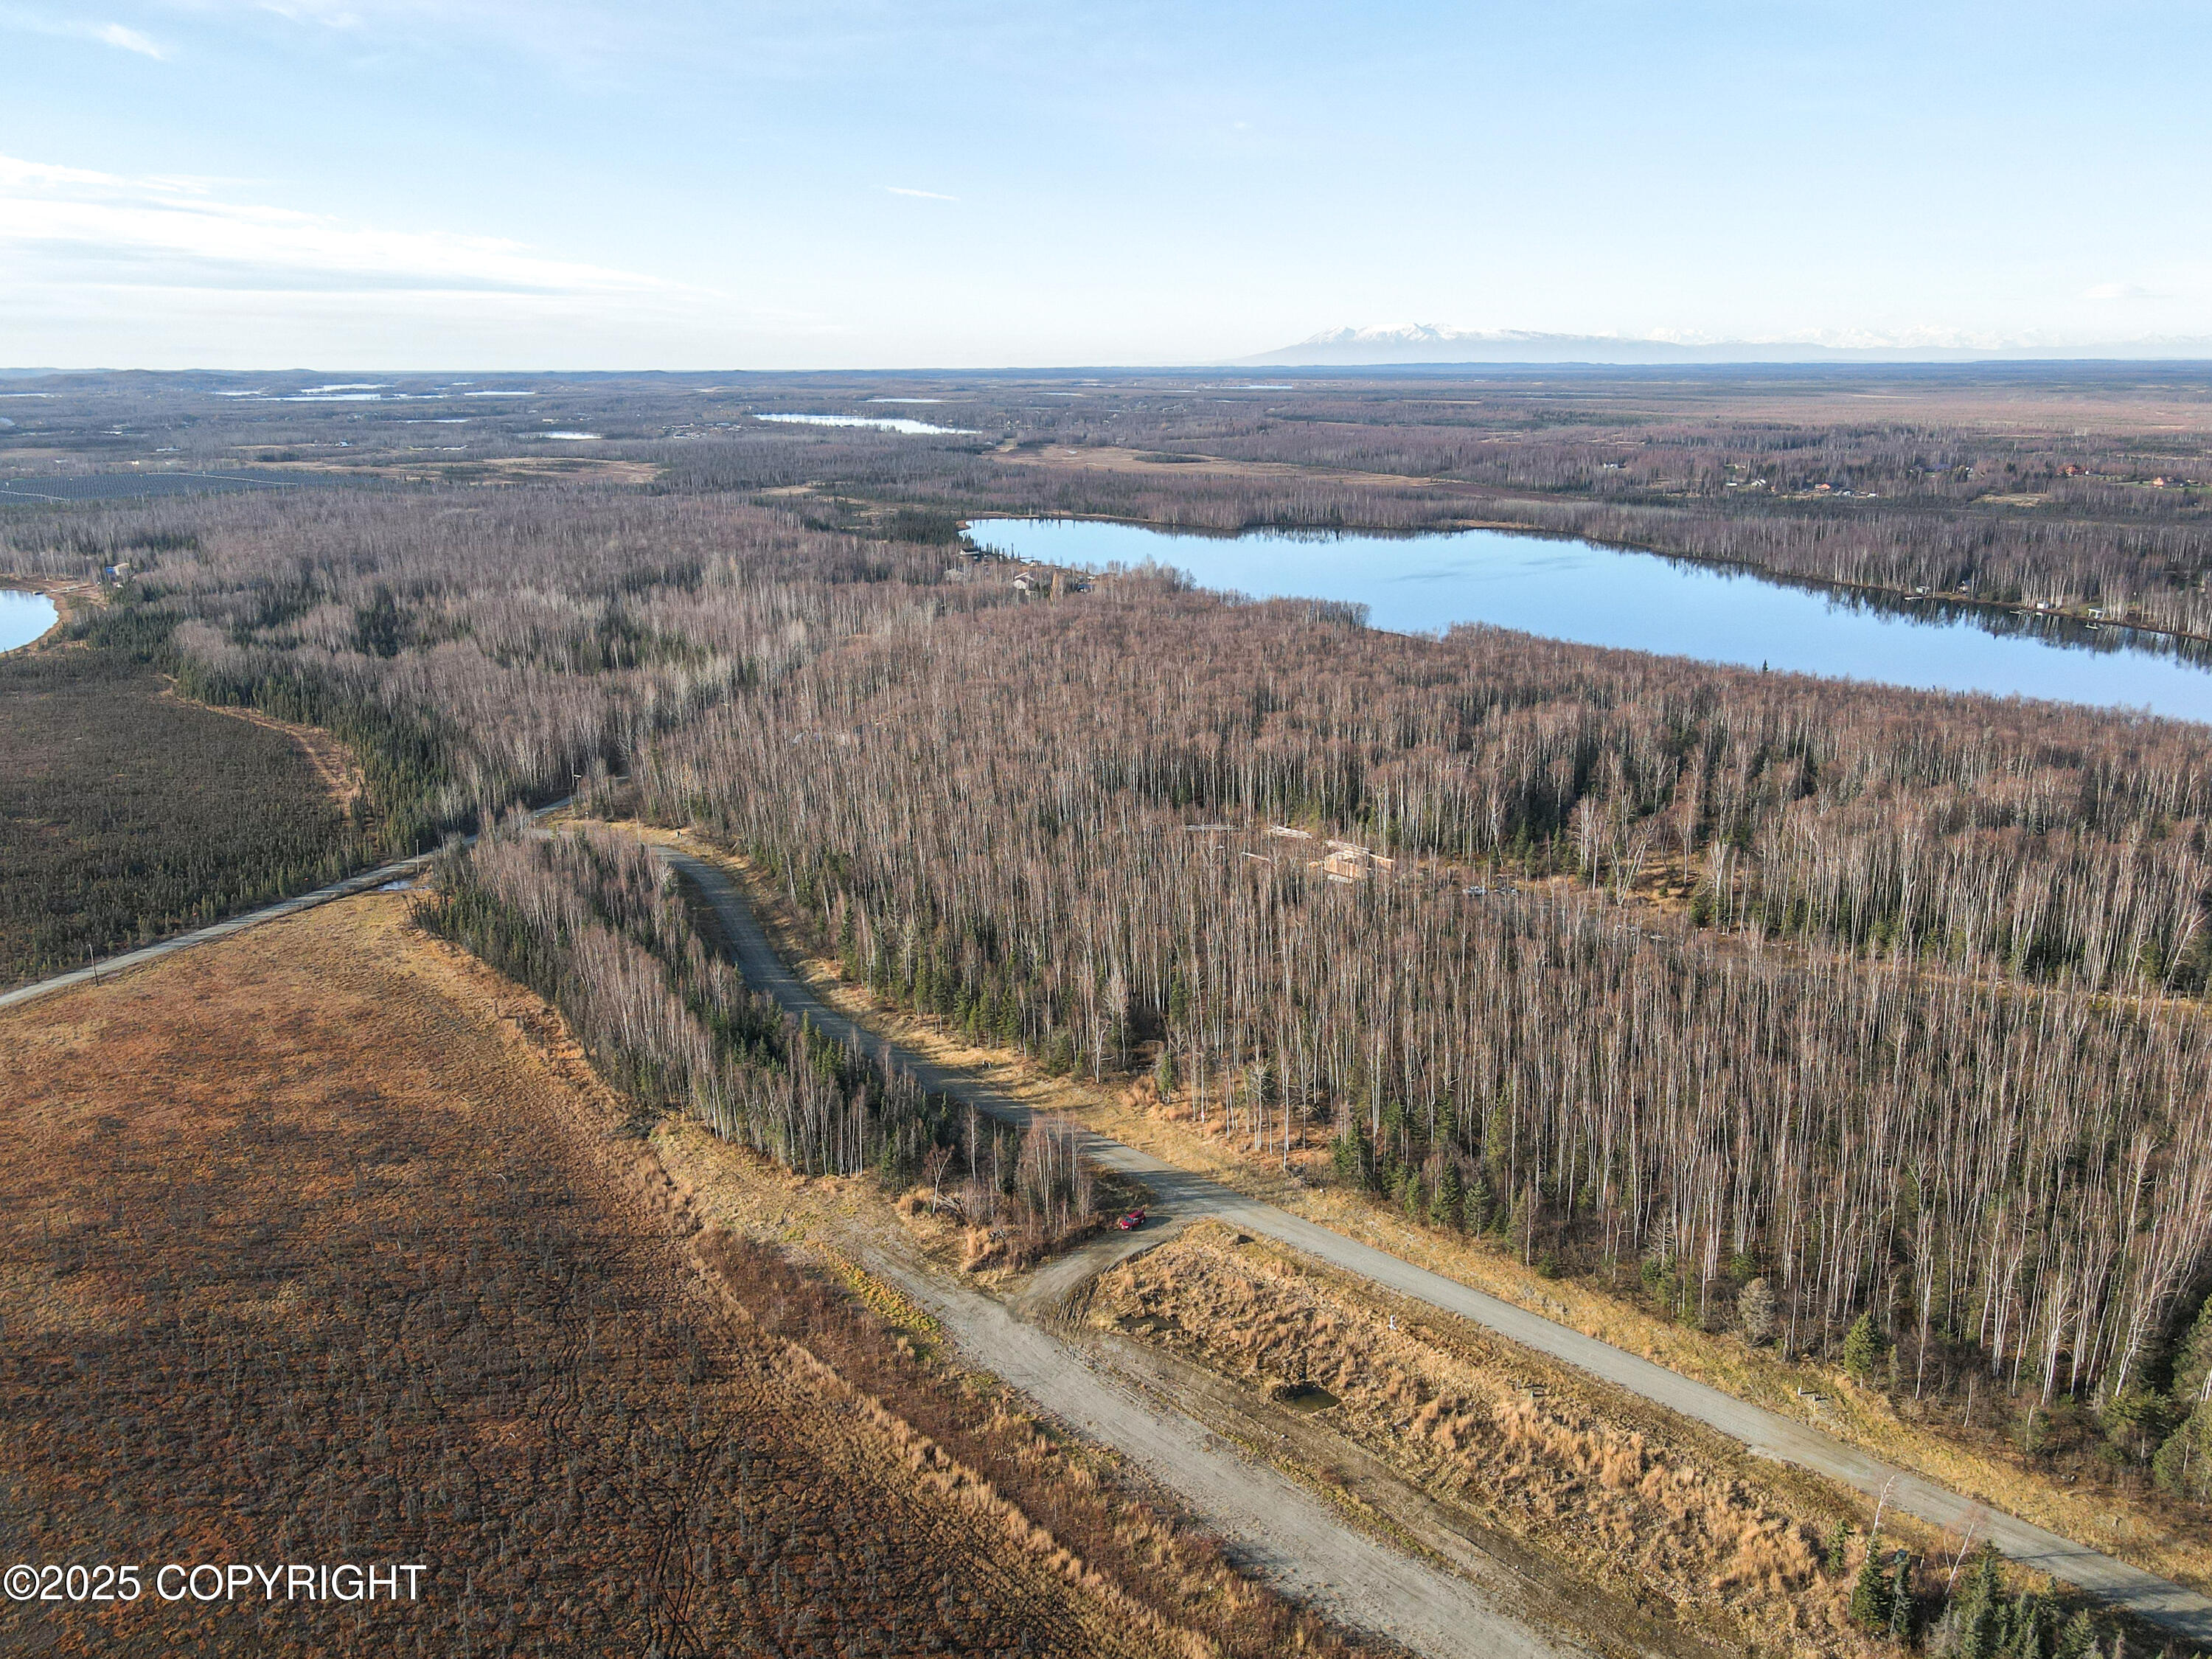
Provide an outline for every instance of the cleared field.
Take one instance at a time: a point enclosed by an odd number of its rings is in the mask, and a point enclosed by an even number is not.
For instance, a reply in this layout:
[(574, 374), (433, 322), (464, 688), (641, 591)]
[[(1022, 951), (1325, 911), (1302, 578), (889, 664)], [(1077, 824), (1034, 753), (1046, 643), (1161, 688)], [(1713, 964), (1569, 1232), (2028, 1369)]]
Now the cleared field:
[(819, 1349), (894, 1364), (901, 1346), (773, 1255), (701, 1225), (556, 1030), (518, 1028), (531, 1009), (484, 970), (415, 933), (396, 895), (339, 903), (129, 976), (0, 1015), (1, 1117), (13, 1152), (0, 1176), (0, 1520), (15, 1561), (161, 1563), (424, 1562), (418, 1601), (370, 1607), (315, 1601), (17, 1606), (0, 1611), (0, 1650), (11, 1653), (812, 1654), (1204, 1651), (1203, 1641), (1127, 1598), (951, 1452), (848, 1379)]

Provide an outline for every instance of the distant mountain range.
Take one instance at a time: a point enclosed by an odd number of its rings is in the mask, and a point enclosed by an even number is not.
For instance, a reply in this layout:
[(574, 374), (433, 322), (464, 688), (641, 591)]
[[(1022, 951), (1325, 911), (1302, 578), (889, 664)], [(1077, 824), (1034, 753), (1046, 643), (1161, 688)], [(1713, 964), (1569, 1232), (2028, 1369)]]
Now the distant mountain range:
[(1539, 362), (1620, 364), (1904, 362), (2087, 359), (2166, 360), (2212, 358), (2212, 337), (2166, 337), (2061, 346), (2029, 341), (1964, 344), (1936, 337), (1836, 344), (1808, 340), (1690, 342), (1635, 337), (1553, 333), (1514, 330), (1479, 331), (1416, 324), (1328, 330), (1281, 349), (1237, 360), (1240, 366), (1319, 367), (1397, 364)]

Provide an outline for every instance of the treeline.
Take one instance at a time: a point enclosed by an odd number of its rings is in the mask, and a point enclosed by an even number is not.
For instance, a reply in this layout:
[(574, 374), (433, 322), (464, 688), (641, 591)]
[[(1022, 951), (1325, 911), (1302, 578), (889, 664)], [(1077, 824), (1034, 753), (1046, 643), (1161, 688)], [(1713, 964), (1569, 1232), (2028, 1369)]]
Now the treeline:
[(1693, 558), (1731, 561), (1801, 580), (2077, 611), (2094, 608), (2160, 630), (2212, 635), (2212, 473), (2196, 383), (2167, 373), (2118, 383), (2089, 372), (2045, 378), (1917, 373), (1525, 378), (1470, 373), (1464, 380), (1335, 380), (1224, 397), (1224, 387), (1128, 384), (1047, 404), (1024, 389), (975, 387), (958, 422), (1020, 433), (1020, 450), (1091, 444), (1309, 469), (1312, 475), (1189, 476), (1039, 465), (990, 453), (976, 441), (767, 436), (755, 433), (653, 451), (685, 485), (756, 489), (805, 484), (969, 510), (1109, 514), (1185, 528), (1230, 531), (1265, 527), (1430, 529), (1473, 519), (1519, 523)]
[[(650, 811), (703, 821), (764, 862), (855, 972), (884, 992), (1067, 1065), (1105, 1072), (1164, 1046), (1176, 1085), (1257, 1152), (1351, 1137), (1358, 1168), (1421, 1213), (1514, 1230), (1524, 1251), (1656, 1267), (1700, 1310), (1754, 1275), (1771, 1279), (1786, 1344), (1826, 1348), (1871, 1309), (1917, 1387), (1972, 1362), (2042, 1395), (2140, 1382), (2212, 1249), (2212, 1041), (2197, 1007), (2166, 1002), (2201, 908), (2204, 746), (2185, 727), (1714, 672), (1476, 631), (1443, 643), (1375, 635), (1291, 605), (1230, 606), (1125, 582), (1073, 605), (994, 613), (922, 637), (855, 642), (659, 744), (644, 775)], [(1719, 939), (1677, 917), (1655, 939), (1641, 912), (1564, 894), (1500, 892), (1499, 873), (1566, 869), (1624, 889), (1668, 860), (1703, 883)], [(1322, 846), (1257, 832), (1285, 821), (1398, 854), (1401, 867), (1345, 881), (1316, 866)]]
[(1500, 515), (1543, 529), (1698, 559), (1725, 561), (1813, 582), (1858, 585), (1962, 601), (2102, 611), (2108, 619), (2195, 635), (2212, 635), (2212, 597), (2204, 586), (2212, 571), (2212, 524), (2124, 523), (2014, 511), (1916, 511), (1905, 507), (1796, 504), (1728, 509), (1704, 504), (1657, 506), (1516, 500)]
[(1024, 1261), (1091, 1225), (1099, 1206), (1075, 1126), (1042, 1116), (1019, 1133), (929, 1096), (883, 1050), (872, 1059), (749, 991), (736, 970), (702, 942), (681, 899), (674, 874), (635, 838), (599, 830), (556, 836), (530, 831), (520, 819), (437, 861), (434, 893), (416, 905), (417, 921), (547, 999), (563, 1012), (601, 1073), (643, 1105), (686, 1112), (722, 1138), (744, 1145), (804, 1175), (874, 1176), (893, 1191), (916, 1186), (970, 1228), (970, 1265)]
[(803, 1174), (850, 1176), (872, 1171), (896, 1187), (915, 1177), (933, 1148), (955, 1134), (945, 1111), (884, 1056), (880, 1063), (780, 1012), (771, 1000), (749, 992), (732, 967), (708, 951), (684, 910), (672, 873), (635, 840), (602, 833), (555, 837), (506, 828), (439, 860), (436, 896), (416, 905), (417, 920), (543, 995), (562, 1012), (604, 1074), (642, 1103), (687, 1111), (724, 1139), (737, 1140)]
[[(1232, 532), (1268, 528), (1432, 531), (1473, 520), (1510, 523), (1699, 560), (1731, 562), (1806, 582), (1869, 587), (1964, 605), (2087, 612), (2170, 632), (2212, 636), (2212, 490), (2152, 487), (2157, 460), (2104, 462), (2129, 476), (2099, 478), (2040, 447), (2022, 461), (2009, 440), (1967, 425), (1892, 429), (1875, 445), (1863, 434), (1811, 429), (1784, 438), (1578, 412), (1588, 428), (1419, 426), (1420, 401), (1377, 399), (1350, 422), (1340, 409), (1304, 422), (1263, 413), (1121, 409), (1054, 423), (1052, 442), (1156, 445), (1165, 453), (1210, 454), (1314, 469), (1311, 476), (1185, 474), (1042, 465), (950, 443), (907, 447), (878, 438), (847, 446), (756, 439), (658, 452), (684, 485), (762, 490), (830, 480), (800, 508), (823, 527), (842, 527), (838, 491), (924, 505), (921, 510), (1108, 515), (1183, 529)], [(1357, 474), (1402, 474), (1404, 484)]]
[(365, 769), (376, 829), (391, 852), (416, 851), (445, 830), (487, 822), (507, 802), (567, 793), (580, 778), (622, 772), (648, 739), (747, 686), (772, 681), (836, 641), (870, 628), (922, 625), (940, 611), (983, 602), (980, 590), (944, 584), (941, 549), (809, 532), (787, 514), (754, 510), (733, 501), (543, 489), (424, 497), (343, 492), (208, 498), (81, 512), (14, 527), (5, 562), (48, 555), (96, 562), (135, 559), (137, 576), (115, 602), (82, 618), (79, 632), (173, 674), (188, 695), (327, 728), (350, 744)]

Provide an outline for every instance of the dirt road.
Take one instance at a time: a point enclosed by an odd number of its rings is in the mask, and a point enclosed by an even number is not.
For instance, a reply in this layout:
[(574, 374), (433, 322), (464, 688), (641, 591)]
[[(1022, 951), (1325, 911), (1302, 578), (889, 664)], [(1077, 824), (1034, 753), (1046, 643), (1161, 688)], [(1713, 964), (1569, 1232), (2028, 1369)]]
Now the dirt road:
[[(1153, 1192), (1161, 1220), (1180, 1222), (1209, 1215), (1235, 1227), (1270, 1237), (1394, 1291), (1454, 1314), (1736, 1438), (1758, 1454), (1808, 1468), (1943, 1528), (1992, 1541), (2011, 1559), (2048, 1573), (2198, 1642), (2212, 1641), (2212, 1599), (1892, 1466), (1809, 1425), (1788, 1419), (1628, 1352), (1103, 1136), (1090, 1133), (1083, 1151), (1101, 1166), (1133, 1176)], [(969, 1075), (940, 1067), (878, 1036), (823, 1001), (777, 956), (735, 884), (717, 866), (679, 849), (659, 849), (713, 904), (747, 982), (840, 1041), (854, 1040), (872, 1052), (889, 1046), (922, 1085), (1017, 1125), (1028, 1120), (1029, 1109)]]

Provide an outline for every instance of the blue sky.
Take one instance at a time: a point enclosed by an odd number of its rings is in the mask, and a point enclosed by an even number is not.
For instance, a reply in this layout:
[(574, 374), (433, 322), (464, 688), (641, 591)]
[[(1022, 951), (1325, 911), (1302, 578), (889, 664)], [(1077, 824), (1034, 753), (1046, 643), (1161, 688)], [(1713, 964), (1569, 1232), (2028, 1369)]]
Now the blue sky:
[(0, 363), (166, 367), (763, 368), (1194, 362), (1261, 352), (1328, 327), (1420, 321), (1474, 328), (1873, 343), (2068, 343), (2212, 335), (2211, 13), (2203, 4), (2114, 8), (1526, 3), (1522, 5), (707, 4), (692, 0), (0, 0)]

